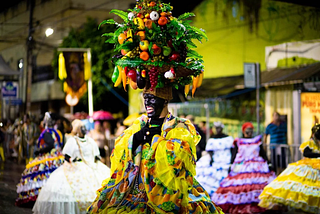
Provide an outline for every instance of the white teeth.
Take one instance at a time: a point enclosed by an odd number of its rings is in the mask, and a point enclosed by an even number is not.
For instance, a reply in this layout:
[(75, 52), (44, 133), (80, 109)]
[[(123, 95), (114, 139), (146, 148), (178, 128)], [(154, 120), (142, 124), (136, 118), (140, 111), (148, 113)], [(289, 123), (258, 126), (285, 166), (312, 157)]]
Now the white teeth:
[(153, 112), (154, 109), (151, 107), (146, 107), (147, 113), (149, 113)]

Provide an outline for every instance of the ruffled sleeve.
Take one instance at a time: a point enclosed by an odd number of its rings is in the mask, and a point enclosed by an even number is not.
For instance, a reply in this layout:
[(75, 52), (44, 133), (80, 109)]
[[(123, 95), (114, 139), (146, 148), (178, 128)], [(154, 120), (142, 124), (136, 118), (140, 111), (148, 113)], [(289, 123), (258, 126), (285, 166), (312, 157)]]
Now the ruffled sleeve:
[(77, 156), (75, 152), (78, 150), (78, 146), (74, 137), (70, 137), (63, 149), (62, 153), (65, 155), (67, 154), (67, 155), (71, 157), (72, 161)]
[(153, 178), (154, 183), (145, 182), (145, 188), (147, 191), (149, 201), (148, 202), (153, 208), (159, 212), (163, 212), (168, 211), (168, 206), (174, 207), (177, 206), (187, 210), (188, 202), (188, 191), (192, 189), (193, 183), (193, 178), (196, 174), (195, 167), (195, 154), (192, 152), (196, 150), (194, 136), (186, 128), (178, 127), (169, 131), (165, 138), (158, 135), (154, 136), (151, 146), (147, 144), (144, 145), (142, 157), (144, 169), (141, 177), (146, 181), (150, 178)]
[(316, 153), (320, 153), (320, 147), (317, 145), (316, 144), (311, 138), (310, 140), (305, 142), (301, 144), (299, 150), (303, 153), (305, 149), (305, 148), (309, 147), (312, 151)]
[(206, 151), (211, 151), (222, 150), (229, 149), (233, 147), (234, 139), (230, 136), (222, 138), (210, 138), (207, 143), (206, 147)]

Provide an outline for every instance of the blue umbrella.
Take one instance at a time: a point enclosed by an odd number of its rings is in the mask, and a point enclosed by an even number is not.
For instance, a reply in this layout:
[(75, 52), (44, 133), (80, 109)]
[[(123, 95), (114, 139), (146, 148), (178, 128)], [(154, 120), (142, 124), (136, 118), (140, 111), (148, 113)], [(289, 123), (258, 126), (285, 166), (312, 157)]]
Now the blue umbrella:
[(88, 119), (82, 119), (84, 120), (80, 120), (83, 122), (86, 127), (87, 131), (91, 131), (90, 130), (94, 129), (94, 122), (90, 122), (90, 120)]

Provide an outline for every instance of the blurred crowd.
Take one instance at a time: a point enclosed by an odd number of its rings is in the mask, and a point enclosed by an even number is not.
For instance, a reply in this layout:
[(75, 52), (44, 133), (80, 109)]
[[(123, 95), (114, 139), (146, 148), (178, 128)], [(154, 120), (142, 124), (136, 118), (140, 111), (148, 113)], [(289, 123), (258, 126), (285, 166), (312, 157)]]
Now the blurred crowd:
[[(35, 115), (30, 114), (26, 114), (22, 117), (18, 117), (14, 120), (6, 119), (0, 122), (0, 157), (3, 162), (6, 158), (15, 160), (20, 163), (27, 163), (34, 159), (38, 138), (44, 129), (43, 120), (43, 116), (36, 117)], [(110, 161), (109, 158), (113, 144), (114, 139), (120, 135), (127, 127), (123, 125), (123, 119), (116, 120), (97, 120), (92, 122), (93, 127), (87, 126), (87, 135), (93, 138), (99, 147), (103, 163), (110, 165)], [(62, 135), (64, 145), (65, 144), (71, 132), (72, 128), (71, 124), (75, 117), (63, 116), (58, 114), (52, 113), (53, 118), (55, 122), (54, 127), (55, 130), (59, 130)], [(89, 119), (83, 119), (84, 120), (89, 121)]]

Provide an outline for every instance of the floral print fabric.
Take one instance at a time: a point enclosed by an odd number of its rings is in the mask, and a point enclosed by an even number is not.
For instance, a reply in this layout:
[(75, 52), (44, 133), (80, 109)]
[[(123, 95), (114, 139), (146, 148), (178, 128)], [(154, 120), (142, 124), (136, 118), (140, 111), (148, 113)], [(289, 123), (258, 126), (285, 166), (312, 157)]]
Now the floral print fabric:
[(98, 191), (98, 196), (88, 209), (88, 213), (111, 213), (115, 212), (132, 213), (220, 213), (220, 209), (216, 207), (211, 201), (207, 193), (198, 182), (194, 179), (195, 173), (195, 146), (200, 139), (193, 125), (187, 120), (173, 117), (169, 113), (163, 126), (161, 135), (154, 136), (151, 144), (147, 143), (138, 147), (135, 157), (132, 154), (132, 137), (134, 133), (138, 131), (146, 124), (147, 118), (143, 116), (139, 119), (116, 140), (115, 149), (111, 157), (111, 178), (106, 180), (103, 185)]

